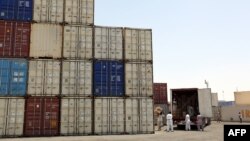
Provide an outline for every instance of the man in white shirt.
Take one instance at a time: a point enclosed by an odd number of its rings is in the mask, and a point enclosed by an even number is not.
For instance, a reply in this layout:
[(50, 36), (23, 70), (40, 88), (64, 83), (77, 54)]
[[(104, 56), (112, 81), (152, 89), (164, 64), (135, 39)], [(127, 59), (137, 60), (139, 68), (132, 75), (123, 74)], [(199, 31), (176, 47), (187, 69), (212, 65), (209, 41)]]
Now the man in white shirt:
[(189, 114), (187, 113), (185, 117), (185, 127), (186, 131), (190, 131), (191, 129), (191, 124), (190, 126), (191, 123)]
[(169, 112), (166, 117), (167, 121), (167, 130), (169, 133), (170, 129), (173, 133), (173, 118), (172, 120), (173, 117), (171, 113), (172, 112)]

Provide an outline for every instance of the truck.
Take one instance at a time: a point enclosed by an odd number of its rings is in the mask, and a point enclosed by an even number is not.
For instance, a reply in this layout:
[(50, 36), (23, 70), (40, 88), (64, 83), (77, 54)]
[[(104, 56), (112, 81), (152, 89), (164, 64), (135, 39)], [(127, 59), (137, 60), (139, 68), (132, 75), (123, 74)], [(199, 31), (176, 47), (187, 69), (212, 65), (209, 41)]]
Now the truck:
[(176, 124), (178, 129), (185, 129), (185, 117), (187, 113), (190, 115), (191, 125), (191, 129), (193, 129), (197, 128), (196, 118), (199, 112), (203, 117), (203, 122), (204, 126), (206, 126), (210, 125), (212, 116), (212, 97), (211, 88), (201, 88), (203, 89), (195, 88), (179, 88), (177, 89), (172, 89), (170, 90), (171, 108), (171, 112), (172, 110), (174, 124)]

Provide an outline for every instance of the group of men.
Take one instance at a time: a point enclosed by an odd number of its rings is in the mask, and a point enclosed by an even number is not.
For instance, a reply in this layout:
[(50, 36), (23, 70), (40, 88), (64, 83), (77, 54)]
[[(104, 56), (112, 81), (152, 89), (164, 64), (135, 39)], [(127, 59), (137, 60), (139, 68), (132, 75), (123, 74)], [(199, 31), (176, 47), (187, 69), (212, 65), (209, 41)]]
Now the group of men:
[[(173, 116), (171, 112), (169, 112), (166, 117), (167, 130), (169, 133), (169, 131), (173, 132), (174, 131), (173, 128)], [(203, 118), (200, 113), (198, 113), (197, 118), (197, 129), (200, 131), (204, 131), (204, 125)], [(185, 129), (186, 131), (190, 131), (191, 129), (191, 124), (190, 115), (187, 113), (185, 117)], [(158, 125), (158, 130), (161, 130), (162, 120), (164, 116), (165, 115), (161, 112), (158, 116), (158, 121), (157, 119)]]

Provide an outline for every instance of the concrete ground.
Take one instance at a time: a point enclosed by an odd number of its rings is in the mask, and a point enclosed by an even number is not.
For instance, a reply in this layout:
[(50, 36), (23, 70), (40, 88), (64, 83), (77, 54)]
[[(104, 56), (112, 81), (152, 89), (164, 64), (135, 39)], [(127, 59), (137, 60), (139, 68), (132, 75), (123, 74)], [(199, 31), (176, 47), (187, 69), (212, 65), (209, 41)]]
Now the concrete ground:
[[(232, 123), (226, 122), (228, 123), (222, 122), (223, 123), (212, 122), (211, 126), (207, 126), (203, 132), (201, 131), (190, 131), (176, 130), (173, 132), (167, 132), (163, 130), (167, 128), (165, 127), (164, 126), (162, 131), (156, 131), (155, 134), (141, 135), (123, 135), (117, 136), (119, 135), (105, 136), (83, 136), (63, 137), (50, 137), (30, 138), (12, 138), (0, 139), (2, 141), (167, 141), (165, 140), (174, 141), (223, 141), (223, 125), (226, 124), (240, 124), (238, 123)], [(250, 123), (242, 123), (245, 124), (250, 124)]]

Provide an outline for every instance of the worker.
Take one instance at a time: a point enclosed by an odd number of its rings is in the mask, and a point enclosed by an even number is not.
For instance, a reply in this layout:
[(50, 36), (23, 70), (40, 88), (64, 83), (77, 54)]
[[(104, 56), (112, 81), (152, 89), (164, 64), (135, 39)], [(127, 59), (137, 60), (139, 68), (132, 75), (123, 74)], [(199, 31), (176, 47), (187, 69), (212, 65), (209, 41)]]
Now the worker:
[(238, 115), (239, 117), (240, 123), (242, 123), (242, 115), (240, 111)]
[(160, 112), (157, 119), (158, 127), (158, 131), (162, 130), (161, 129), (162, 123), (162, 119), (164, 116), (162, 112)]
[(166, 117), (167, 121), (167, 130), (169, 133), (170, 129), (172, 133), (173, 131), (173, 117), (171, 113), (172, 112), (169, 112)]
[(187, 113), (185, 117), (185, 129), (186, 131), (190, 131), (191, 130), (191, 126), (190, 115)]
[(204, 131), (204, 126), (203, 119), (202, 115), (198, 112), (197, 119), (197, 127), (198, 131)]

